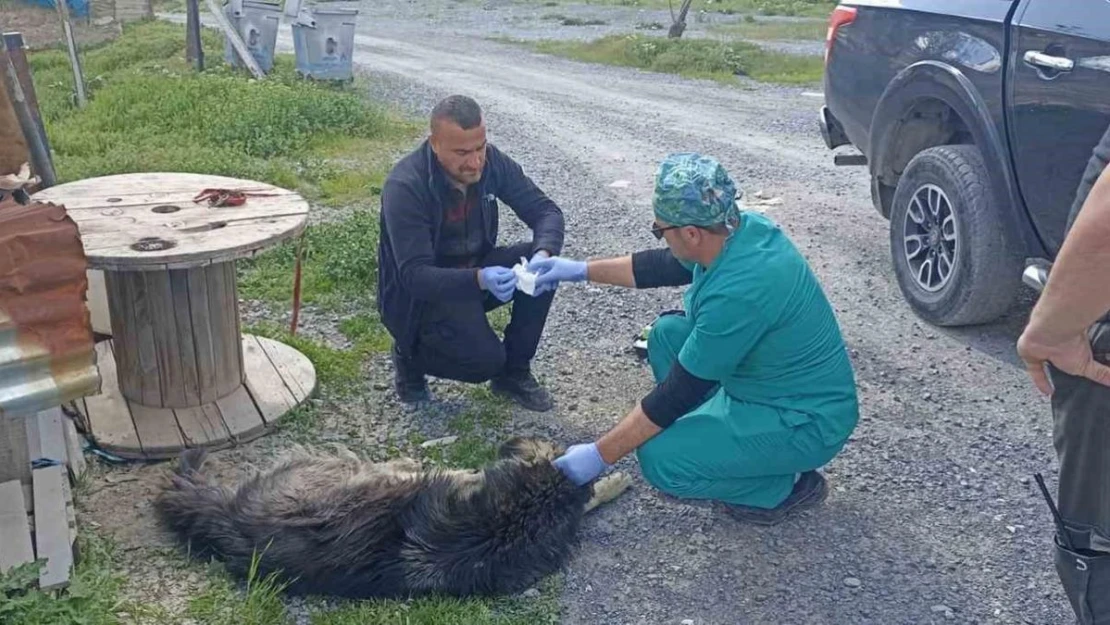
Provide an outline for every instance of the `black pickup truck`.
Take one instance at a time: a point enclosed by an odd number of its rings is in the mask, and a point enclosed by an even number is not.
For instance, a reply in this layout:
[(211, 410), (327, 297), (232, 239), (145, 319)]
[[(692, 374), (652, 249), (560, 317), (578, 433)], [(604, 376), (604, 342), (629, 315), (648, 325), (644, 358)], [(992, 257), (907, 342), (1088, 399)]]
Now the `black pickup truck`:
[(820, 111), (821, 133), (830, 150), (851, 144), (863, 154), (837, 154), (839, 164), (867, 164), (874, 207), (889, 223), (892, 264), (902, 292), (916, 313), (931, 324), (951, 326), (990, 322), (1008, 311), (1021, 287), (1023, 273), (1031, 287), (1044, 276), (1059, 249), (1080, 178), (1093, 149), (1110, 124), (1110, 0), (844, 0), (830, 16), (824, 74), (825, 104)]

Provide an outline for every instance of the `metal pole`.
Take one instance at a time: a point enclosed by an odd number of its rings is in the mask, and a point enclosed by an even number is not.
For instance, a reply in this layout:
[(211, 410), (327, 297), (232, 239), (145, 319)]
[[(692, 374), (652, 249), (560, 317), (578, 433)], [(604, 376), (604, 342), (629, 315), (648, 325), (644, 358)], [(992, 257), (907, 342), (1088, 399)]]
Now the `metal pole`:
[(204, 56), (200, 25), (199, 4), (198, 0), (187, 0), (187, 60), (194, 63), (196, 71), (201, 72), (204, 70)]
[(85, 107), (87, 103), (87, 99), (81, 66), (78, 55), (77, 46), (73, 35), (72, 26), (69, 18), (68, 9), (66, 5), (66, 0), (54, 0), (56, 6), (62, 21), (63, 29), (68, 48), (70, 60), (74, 76), (76, 90), (77, 102), (79, 108)]
[(41, 139), (48, 154), (51, 150), (49, 139), (46, 132), (38, 102), (27, 58), (25, 42), (20, 32), (4, 33), (3, 38), (9, 58), (16, 71), (22, 88), (26, 97), (28, 105), (38, 128)]
[(56, 176), (49, 152), (44, 144), (28, 105), (24, 92), (19, 81), (18, 75), (6, 51), (0, 48), (0, 75), (21, 129), (27, 143), (32, 162), (34, 173), (39, 176), (42, 182), (42, 189), (56, 185)]

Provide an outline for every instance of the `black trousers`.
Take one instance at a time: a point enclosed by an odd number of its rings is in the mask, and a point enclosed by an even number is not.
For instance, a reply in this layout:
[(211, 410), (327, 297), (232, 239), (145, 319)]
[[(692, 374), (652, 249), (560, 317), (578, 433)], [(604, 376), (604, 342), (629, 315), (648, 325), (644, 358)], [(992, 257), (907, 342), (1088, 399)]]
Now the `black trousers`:
[[(1054, 424), (1054, 444), (1059, 463), (1058, 507), (1064, 524), (1063, 536), (1058, 536), (1055, 542), (1055, 564), (1064, 589), (1081, 625), (1110, 625), (1110, 389), (1093, 381), (1069, 375), (1050, 366), (1050, 374), (1055, 390), (1051, 401)], [(1067, 223), (1066, 232), (1070, 230), (1093, 186), (1110, 162), (1110, 128), (1094, 150), (1079, 186)], [(1110, 364), (1110, 313), (1096, 321), (1087, 331), (1095, 358), (1104, 364)]]
[[(484, 301), (442, 302), (426, 305), (420, 322), (411, 365), (418, 372), (442, 378), (474, 383), (484, 382), (503, 373), (528, 373), (539, 343), (555, 293), (548, 292), (538, 297), (532, 297), (518, 290), (513, 294), (511, 320), (504, 333), (503, 343), (489, 324), (486, 313), (506, 304), (487, 292)], [(479, 263), (479, 267), (501, 266), (508, 268), (531, 256), (531, 243), (520, 243), (512, 246), (495, 248)]]

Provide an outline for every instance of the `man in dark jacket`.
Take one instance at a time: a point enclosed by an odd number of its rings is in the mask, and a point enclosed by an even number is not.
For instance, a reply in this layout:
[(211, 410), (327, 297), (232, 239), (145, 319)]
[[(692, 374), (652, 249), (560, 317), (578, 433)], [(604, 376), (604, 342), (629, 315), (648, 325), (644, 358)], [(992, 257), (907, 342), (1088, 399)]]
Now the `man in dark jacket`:
[[(564, 221), (561, 209), (536, 186), (514, 160), (487, 143), (485, 125), (479, 104), (464, 96), (449, 96), (432, 111), (430, 137), (394, 167), (383, 186), (379, 256), (378, 307), (384, 324), (394, 338), (395, 389), (403, 403), (420, 402), (430, 398), (424, 375), (475, 383), (491, 381), (491, 390), (532, 410), (545, 411), (554, 407), (552, 397), (535, 381), (530, 365), (536, 351), (554, 295), (554, 286), (536, 290), (531, 296), (517, 289), (517, 277), (510, 267), (532, 258), (559, 255), (564, 241)], [(533, 241), (498, 248), (498, 200), (504, 201), (533, 232)], [(501, 342), (487, 321), (486, 312), (513, 301), (511, 320)]]

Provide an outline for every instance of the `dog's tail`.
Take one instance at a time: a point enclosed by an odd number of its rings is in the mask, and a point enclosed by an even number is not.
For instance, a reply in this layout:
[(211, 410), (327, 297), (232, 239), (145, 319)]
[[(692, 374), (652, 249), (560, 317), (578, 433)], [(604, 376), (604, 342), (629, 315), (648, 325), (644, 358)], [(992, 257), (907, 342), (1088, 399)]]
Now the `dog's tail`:
[(233, 495), (230, 491), (209, 481), (201, 470), (207, 454), (204, 449), (192, 449), (184, 452), (179, 459), (179, 464), (169, 483), (154, 501), (154, 507), (161, 523), (181, 541), (189, 546), (191, 552), (196, 555), (223, 555), (240, 540), (240, 533), (231, 521), (232, 516), (229, 512), (229, 505)]

